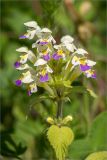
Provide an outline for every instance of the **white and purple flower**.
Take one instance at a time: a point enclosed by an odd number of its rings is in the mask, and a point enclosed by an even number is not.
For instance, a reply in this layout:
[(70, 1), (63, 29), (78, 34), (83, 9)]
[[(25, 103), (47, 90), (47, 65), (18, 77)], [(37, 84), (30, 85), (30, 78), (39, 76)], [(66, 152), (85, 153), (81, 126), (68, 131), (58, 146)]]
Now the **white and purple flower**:
[(45, 69), (43, 69), (40, 73), (40, 82), (44, 82), (49, 81), (49, 76)]
[(96, 75), (95, 71), (90, 69), (90, 70), (85, 71), (85, 74), (87, 78), (91, 78), (96, 79), (97, 76)]
[(55, 60), (59, 60), (60, 58), (64, 58), (65, 56), (64, 52), (62, 51), (64, 50), (58, 49), (52, 56), (53, 59)]
[(29, 96), (33, 95), (31, 94), (37, 92), (37, 85), (34, 81), (34, 83), (31, 83), (29, 86), (28, 93), (27, 91), (28, 95)]
[(46, 67), (42, 69), (39, 73), (40, 77), (40, 82), (44, 82), (49, 81), (49, 73), (52, 73), (53, 71), (47, 64)]
[(26, 32), (25, 34), (20, 36), (19, 39), (33, 39), (35, 35), (38, 36), (39, 36), (40, 32), (41, 32), (41, 28), (38, 26), (37, 22), (33, 21), (29, 21), (31, 22), (27, 22), (23, 24), (30, 29), (27, 30), (27, 34)]
[(49, 47), (45, 50), (44, 50), (41, 52), (40, 53), (42, 57), (45, 61), (49, 61), (51, 57), (51, 49), (50, 51)]
[(91, 70), (92, 66), (93, 66), (97, 63), (96, 62), (89, 60), (88, 60), (85, 58), (79, 58), (76, 56), (74, 56), (72, 60), (73, 67), (77, 66), (78, 64), (80, 66), (80, 70), (83, 72), (90, 70)]
[[(33, 64), (36, 60), (36, 57), (34, 53), (26, 47), (21, 47), (15, 50), (18, 52), (22, 53), (24, 54), (20, 55), (20, 59), (19, 63), (24, 64), (28, 61), (26, 60), (30, 60)], [(16, 66), (18, 64), (17, 62)]]
[(44, 61), (46, 60), (39, 58), (41, 59), (39, 59), (35, 62), (34, 66), (38, 67), (40, 70), (38, 73), (38, 74), (40, 77), (40, 82), (45, 82), (49, 80), (49, 76), (48, 73), (52, 73), (54, 71), (47, 65), (47, 61)]

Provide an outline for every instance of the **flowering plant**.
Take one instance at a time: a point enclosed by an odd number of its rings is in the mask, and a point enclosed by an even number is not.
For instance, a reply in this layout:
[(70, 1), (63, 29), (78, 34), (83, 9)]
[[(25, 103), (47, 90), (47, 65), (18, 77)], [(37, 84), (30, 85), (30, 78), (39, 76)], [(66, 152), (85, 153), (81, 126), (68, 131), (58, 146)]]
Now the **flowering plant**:
[[(60, 160), (64, 160), (67, 150), (67, 148), (73, 140), (74, 136), (73, 132), (70, 128), (66, 126), (69, 121), (72, 121), (72, 116), (68, 115), (67, 117), (63, 118), (62, 113), (62, 107), (64, 101), (68, 100), (69, 94), (76, 87), (71, 84), (82, 74), (89, 78), (96, 78), (96, 74), (92, 67), (97, 63), (87, 58), (88, 52), (81, 48), (77, 48), (73, 43), (74, 39), (68, 35), (61, 37), (61, 43), (57, 45), (55, 40), (52, 36), (52, 31), (47, 28), (41, 28), (35, 21), (31, 21), (23, 24), (28, 28), (27, 33), (19, 37), (22, 39), (28, 39), (30, 40), (35, 38), (36, 42), (32, 44), (33, 52), (28, 47), (24, 46), (15, 50), (20, 53), (19, 58), (14, 64), (16, 69), (21, 71), (20, 77), (15, 82), (17, 86), (22, 86), (20, 85), (25, 84), (27, 88), (27, 93), (29, 97), (38, 90), (38, 87), (42, 87), (48, 92), (49, 98), (53, 99), (57, 104), (58, 107), (56, 116), (54, 119), (50, 117), (47, 118), (47, 122), (51, 125), (47, 132), (47, 136), (56, 153), (56, 157)], [(88, 88), (87, 91), (92, 92)]]

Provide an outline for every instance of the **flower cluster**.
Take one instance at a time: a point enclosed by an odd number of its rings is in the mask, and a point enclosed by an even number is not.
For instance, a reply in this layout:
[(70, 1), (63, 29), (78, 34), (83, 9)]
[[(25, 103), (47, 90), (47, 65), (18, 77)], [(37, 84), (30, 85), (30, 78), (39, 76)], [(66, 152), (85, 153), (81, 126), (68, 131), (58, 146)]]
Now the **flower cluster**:
[(71, 80), (70, 79), (71, 76), (72, 78), (72, 73), (78, 70), (79, 74), (79, 75), (83, 73), (87, 78), (91, 77), (92, 78), (96, 78), (96, 76), (95, 71), (91, 68), (97, 63), (95, 62), (87, 59), (86, 55), (89, 54), (85, 50), (81, 48), (77, 48), (73, 43), (74, 39), (71, 36), (67, 35), (61, 38), (61, 43), (58, 45), (56, 45), (56, 42), (52, 36), (52, 31), (47, 28), (40, 28), (36, 22), (35, 21), (31, 21), (23, 24), (28, 28), (27, 33), (23, 34), (25, 35), (20, 36), (20, 39), (34, 39), (37, 41), (36, 42), (32, 44), (32, 51), (26, 47), (24, 46), (15, 50), (20, 53), (19, 58), (15, 63), (14, 65), (16, 69), (21, 71), (21, 75), (19, 79), (18, 78), (15, 82), (17, 86), (21, 86), (22, 84), (23, 83), (27, 85), (28, 91), (28, 95), (30, 95), (33, 93), (37, 92), (37, 86), (41, 86), (41, 84), (46, 83), (53, 82), (57, 80), (55, 79), (60, 79), (61, 82), (65, 79)]

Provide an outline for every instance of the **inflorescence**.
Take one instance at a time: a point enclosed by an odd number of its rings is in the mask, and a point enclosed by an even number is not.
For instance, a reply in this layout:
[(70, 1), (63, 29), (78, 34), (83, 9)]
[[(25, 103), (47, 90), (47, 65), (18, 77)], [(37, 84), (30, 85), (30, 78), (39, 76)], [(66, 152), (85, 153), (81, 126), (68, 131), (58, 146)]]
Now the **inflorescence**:
[[(94, 70), (91, 68), (97, 63), (95, 62), (87, 59), (86, 55), (89, 54), (85, 50), (81, 48), (77, 48), (73, 43), (74, 39), (71, 36), (67, 35), (62, 37), (61, 39), (61, 43), (58, 45), (56, 45), (56, 41), (55, 40), (52, 36), (52, 31), (47, 28), (40, 28), (37, 23), (38, 22), (32, 21), (23, 24), (28, 28), (27, 33), (21, 36), (20, 35), (20, 39), (28, 39), (30, 40), (36, 37), (36, 42), (32, 44), (33, 51), (29, 50), (26, 46), (16, 49), (16, 51), (20, 53), (19, 57), (20, 57), (14, 65), (16, 69), (22, 71), (21, 74), (20, 78), (15, 81), (15, 82), (17, 86), (21, 86), (23, 83), (27, 85), (28, 91), (29, 92), (27, 92), (29, 96), (33, 93), (37, 92), (37, 86), (40, 86), (41, 83), (47, 83), (50, 81), (54, 81), (55, 79), (55, 74), (58, 74), (62, 80), (67, 76), (66, 73), (67, 71), (72, 72), (74, 72), (78, 70), (82, 75), (82, 73), (88, 78), (96, 78), (96, 74)], [(59, 66), (59, 70), (57, 69)]]

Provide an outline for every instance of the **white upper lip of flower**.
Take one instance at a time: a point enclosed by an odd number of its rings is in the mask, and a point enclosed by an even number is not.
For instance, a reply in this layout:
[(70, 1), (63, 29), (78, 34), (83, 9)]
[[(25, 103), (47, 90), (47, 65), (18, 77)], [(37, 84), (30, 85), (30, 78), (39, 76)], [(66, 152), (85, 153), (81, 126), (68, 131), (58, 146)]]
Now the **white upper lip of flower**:
[(84, 55), (89, 53), (85, 50), (81, 48), (79, 48), (74, 52), (81, 55)]
[(91, 60), (87, 60), (87, 65), (92, 66), (93, 66), (97, 63), (96, 62)]
[(37, 22), (33, 21), (30, 21), (23, 24), (28, 27), (37, 28), (38, 25)]
[(52, 31), (47, 28), (43, 28), (41, 31), (41, 32), (48, 33), (52, 33)]
[(49, 37), (49, 41), (53, 43), (54, 45), (56, 43), (55, 39), (51, 36)]
[(56, 49), (59, 49), (64, 48), (61, 50), (65, 49), (64, 50), (66, 49), (71, 52), (75, 52), (73, 51), (76, 50), (76, 46), (72, 43), (68, 43), (67, 41), (63, 42), (62, 44), (58, 45), (54, 45), (55, 50)]
[(24, 64), (19, 67), (15, 69), (19, 70), (23, 70), (31, 68), (30, 67), (28, 64)]
[(54, 45), (54, 48), (57, 49), (61, 49), (61, 45)]
[(47, 72), (52, 73), (53, 73), (53, 71), (47, 64), (46, 68)]
[(66, 47), (67, 50), (71, 52), (75, 52), (73, 51), (76, 50), (76, 48), (74, 44), (72, 43), (68, 43), (66, 42), (62, 44), (65, 48)]
[(30, 50), (28, 50), (28, 59), (33, 63), (35, 63), (36, 59), (36, 57), (34, 53)]
[(28, 48), (26, 47), (21, 47), (15, 50), (18, 52), (23, 52), (27, 53), (28, 52)]
[(23, 77), (22, 79), (21, 79), (23, 83), (30, 83), (34, 81), (32, 78), (30, 71), (26, 71), (28, 72), (22, 73)]
[(47, 61), (46, 61), (41, 58), (39, 59), (35, 62), (34, 66), (38, 66), (43, 65), (47, 63)]
[(68, 35), (65, 35), (67, 36), (63, 36), (61, 39), (61, 42), (64, 43), (64, 42), (68, 43), (72, 43), (74, 40), (74, 38)]

